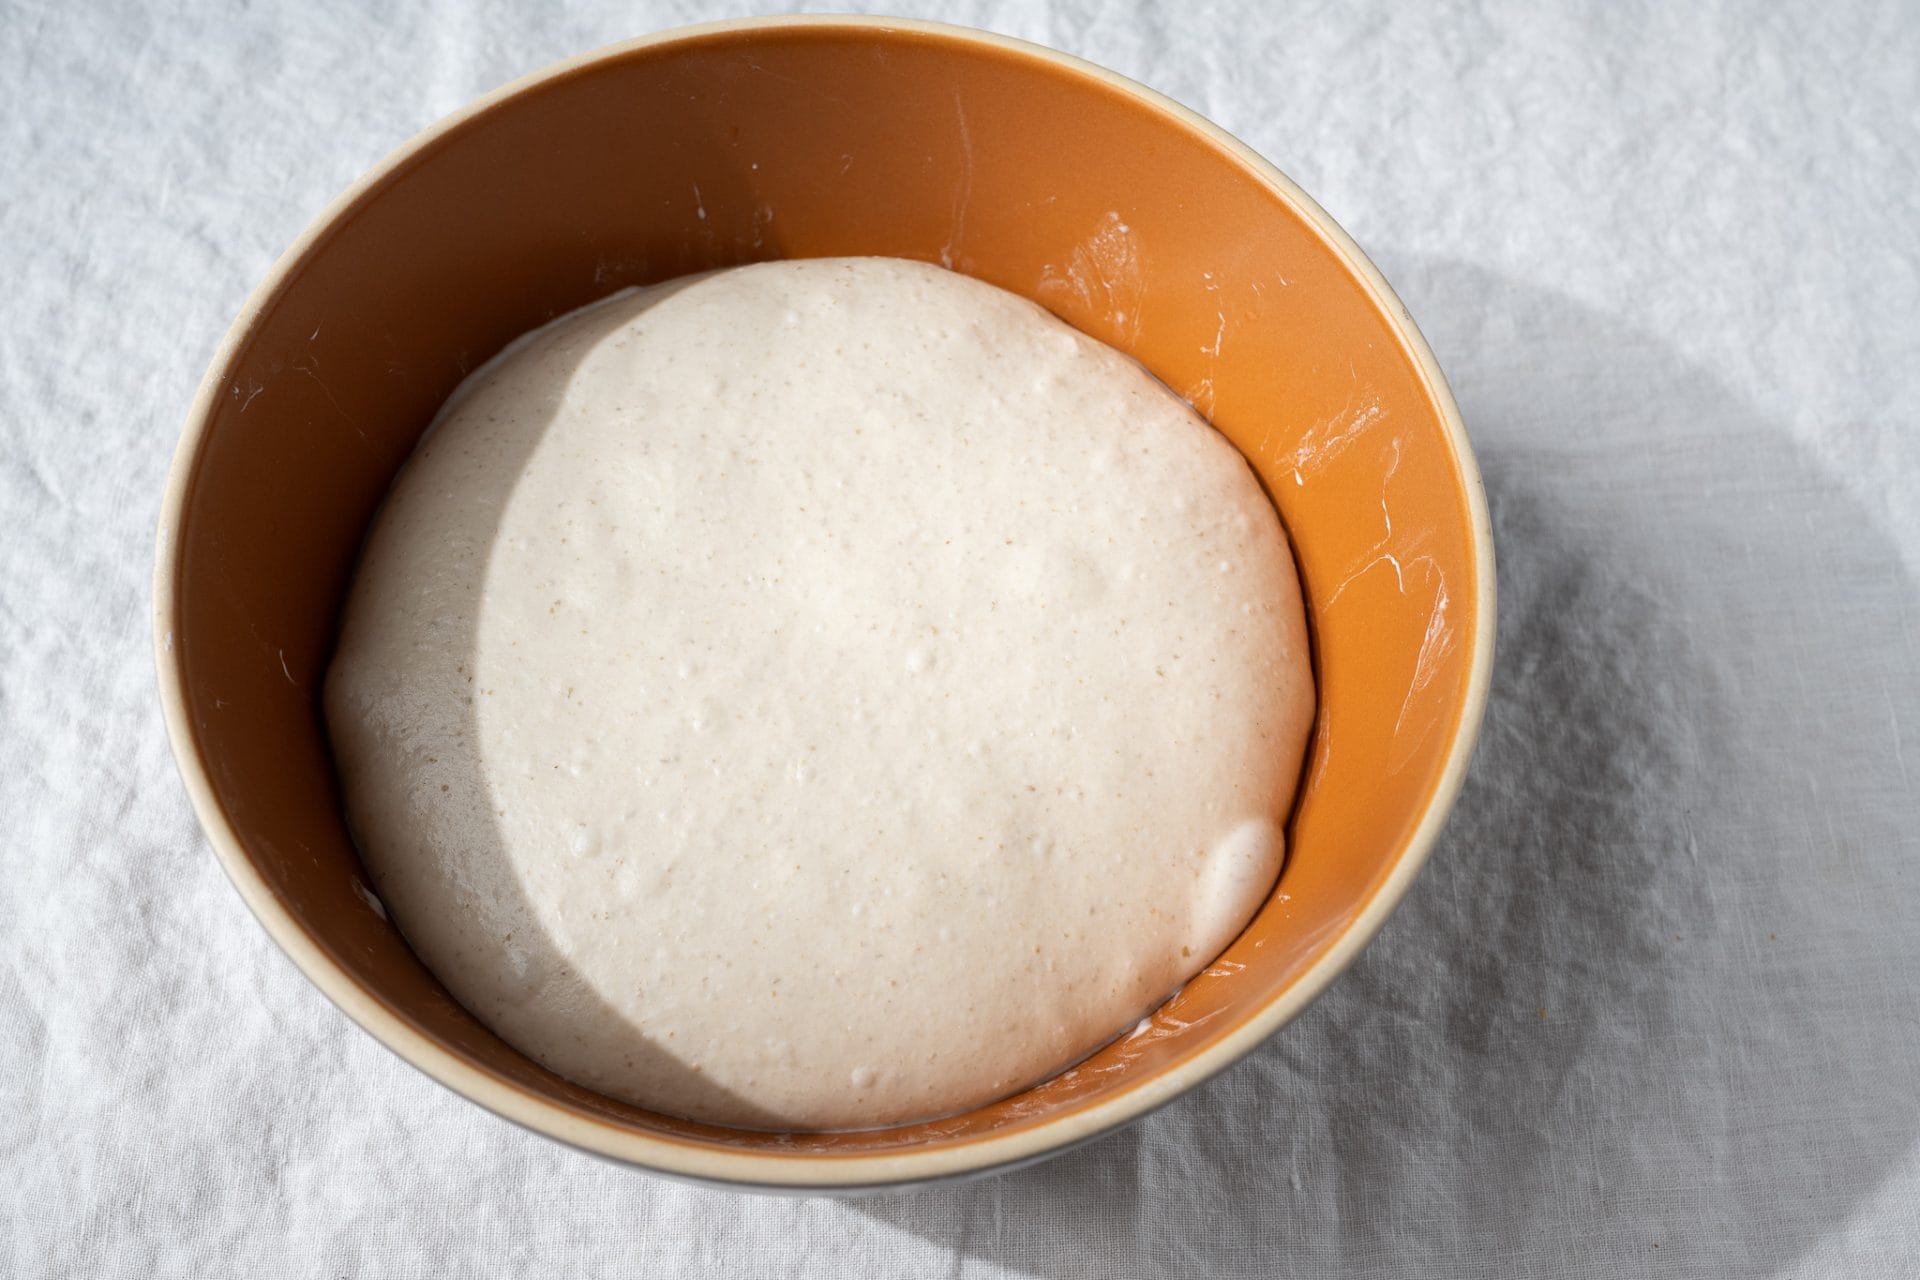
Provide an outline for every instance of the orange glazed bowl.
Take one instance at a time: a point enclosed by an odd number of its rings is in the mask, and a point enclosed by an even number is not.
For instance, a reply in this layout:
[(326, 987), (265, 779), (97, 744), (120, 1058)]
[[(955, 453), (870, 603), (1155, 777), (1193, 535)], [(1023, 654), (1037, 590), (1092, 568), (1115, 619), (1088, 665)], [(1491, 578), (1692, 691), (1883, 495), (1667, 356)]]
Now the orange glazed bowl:
[[(274, 266), (224, 340), (191, 409), (167, 486), (158, 544), (154, 631), (164, 712), (187, 789), (219, 858), (259, 921), (309, 978), (366, 1030), (434, 1079), (505, 1118), (590, 1152), (679, 1177), (767, 1189), (830, 1191), (920, 1182), (1031, 1162), (1116, 1128), (1208, 1079), (1288, 1022), (1353, 961), (1415, 879), (1460, 787), (1486, 700), (1495, 627), (1491, 537), (1477, 468), (1445, 380), (1401, 304), (1353, 242), (1281, 172), (1203, 119), (1139, 85), (1070, 57), (1001, 37), (924, 23), (837, 17), (732, 22), (675, 31), (591, 53), (514, 83), (435, 125), (402, 147), (325, 211)], [(610, 1100), (535, 1065), (454, 1002), (378, 908), (345, 823), (317, 698), (345, 591), (367, 523), (423, 429), (464, 376), (526, 330), (617, 289), (765, 258), (884, 254), (941, 263), (1027, 297), (1134, 357), (1211, 419), (1251, 460), (1292, 534), (1313, 632), (1319, 712), (1280, 884), (1240, 938), (1134, 1033), (1026, 1092), (957, 1116), (873, 1131), (776, 1135), (690, 1123)]]

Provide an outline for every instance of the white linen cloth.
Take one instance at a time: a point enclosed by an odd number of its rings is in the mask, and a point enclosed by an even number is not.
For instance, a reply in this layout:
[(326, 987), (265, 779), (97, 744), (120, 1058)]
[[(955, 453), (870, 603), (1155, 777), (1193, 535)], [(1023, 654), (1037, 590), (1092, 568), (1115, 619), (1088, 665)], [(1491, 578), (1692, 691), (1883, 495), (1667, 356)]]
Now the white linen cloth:
[(0, 1275), (572, 1276), (1913, 1276), (1920, 1273), (1920, 531), (1920, 13), (1897, 3), (1182, 5), (1102, 0), (901, 6), (1050, 43), (1133, 75), (1208, 114), (1284, 167), (1354, 232), (1402, 293), (1451, 375), (1484, 465), (1500, 540), (1501, 650), (1487, 731), (1462, 803), (1428, 872), (1355, 970), (1247, 1063), (1121, 1136), (1020, 1174), (871, 1201), (783, 1200), (696, 1189), (596, 1162), (501, 1123), (402, 1065), (329, 1005), (268, 942), (224, 880), (189, 814), (160, 726), (147, 635), (152, 534), (164, 472), (197, 378), (248, 289), (328, 198), (410, 134), (480, 92), (567, 54), (738, 7), (636, 2), (183, 5), (0, 0)]

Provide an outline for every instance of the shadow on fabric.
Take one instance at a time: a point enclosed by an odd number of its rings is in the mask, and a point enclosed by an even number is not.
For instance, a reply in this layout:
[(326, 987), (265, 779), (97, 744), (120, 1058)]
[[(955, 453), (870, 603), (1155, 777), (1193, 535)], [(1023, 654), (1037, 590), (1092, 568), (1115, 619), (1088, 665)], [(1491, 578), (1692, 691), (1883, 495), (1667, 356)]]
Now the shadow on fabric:
[(1617, 319), (1467, 265), (1388, 261), (1453, 381), (1486, 473), (1500, 559), (1501, 616), (1492, 703), (1471, 777), (1441, 846), (1410, 897), (1361, 961), (1308, 1012), (1233, 1070), (1169, 1109), (1101, 1143), (1007, 1177), (845, 1206), (979, 1261), (1037, 1276), (1571, 1274), (1628, 1263), (1653, 1274), (1762, 1274), (1799, 1256), (1844, 1222), (1920, 1132), (1914, 1086), (1885, 1067), (1911, 1058), (1914, 1030), (1896, 1014), (1920, 968), (1920, 880), (1899, 878), (1894, 848), (1916, 844), (1888, 797), (1906, 794), (1898, 723), (1920, 723), (1920, 666), (1912, 644), (1863, 655), (1867, 624), (1920, 616), (1895, 548), (1841, 485), (1730, 388)]

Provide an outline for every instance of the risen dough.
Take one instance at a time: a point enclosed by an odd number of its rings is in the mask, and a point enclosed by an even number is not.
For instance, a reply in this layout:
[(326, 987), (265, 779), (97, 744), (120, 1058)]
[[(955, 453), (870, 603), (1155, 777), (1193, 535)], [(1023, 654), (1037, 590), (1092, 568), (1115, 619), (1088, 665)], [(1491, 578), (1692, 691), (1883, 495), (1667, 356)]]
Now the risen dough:
[(379, 894), (420, 956), (464, 1005), (513, 1044), (566, 1078), (683, 1117), (758, 1128), (866, 1127), (939, 1115), (1005, 1095), (1068, 1065), (1138, 1019), (1228, 944), (1272, 888), (1314, 699), (1299, 592), (1281, 525), (1241, 456), (1179, 400), (1127, 359), (1015, 296), (943, 269), (882, 258), (762, 264), (620, 295), (540, 329), (469, 379), (393, 486), (354, 581), (324, 699), (349, 812)]

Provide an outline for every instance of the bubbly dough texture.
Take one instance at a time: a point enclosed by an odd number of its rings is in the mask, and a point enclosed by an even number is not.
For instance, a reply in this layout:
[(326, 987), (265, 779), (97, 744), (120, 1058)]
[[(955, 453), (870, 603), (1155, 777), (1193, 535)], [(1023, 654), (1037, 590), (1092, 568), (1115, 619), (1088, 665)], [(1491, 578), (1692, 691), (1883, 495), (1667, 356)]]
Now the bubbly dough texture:
[(465, 1007), (538, 1062), (603, 1093), (678, 1116), (763, 1129), (859, 1128), (932, 1117), (999, 1098), (1062, 1069), (1132, 1024), (1225, 948), (1271, 891), (1314, 704), (1299, 587), (1280, 522), (1242, 457), (1188, 407), (1129, 360), (1014, 295), (926, 264), (857, 258), (759, 264), (619, 295), (532, 333), (465, 382), (401, 475), (369, 535), (324, 698), (349, 813), (378, 892), (416, 951)]

